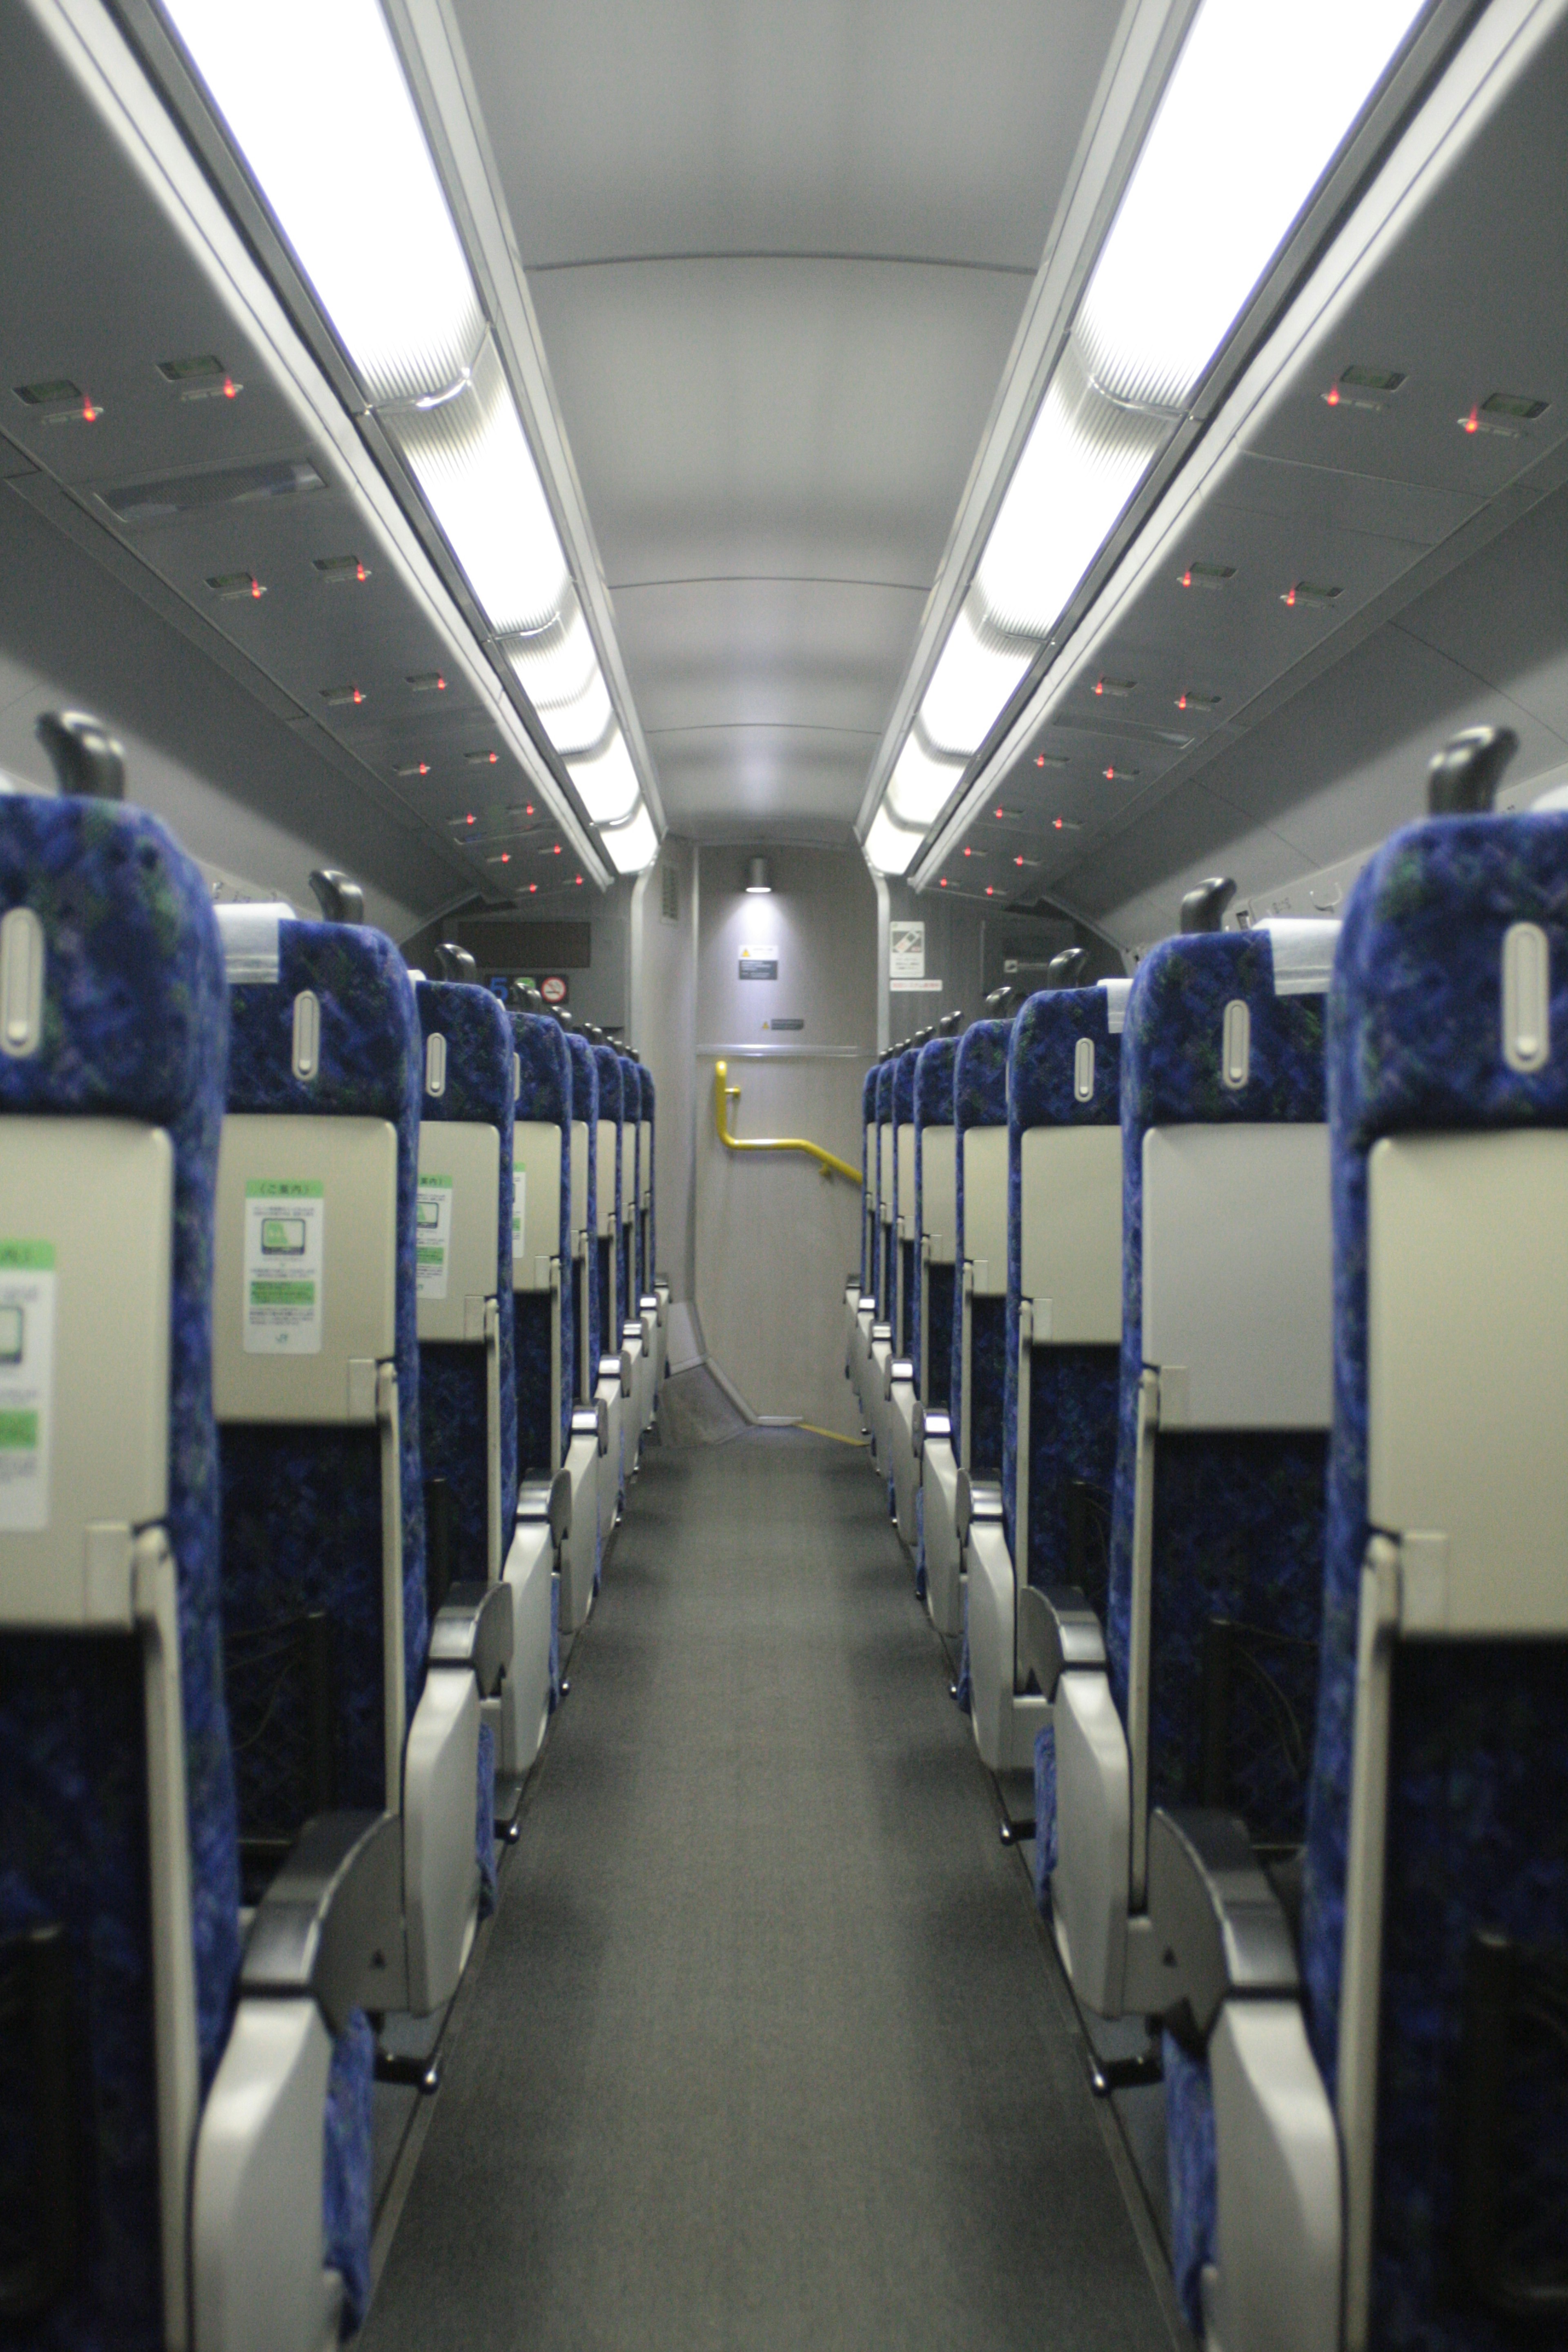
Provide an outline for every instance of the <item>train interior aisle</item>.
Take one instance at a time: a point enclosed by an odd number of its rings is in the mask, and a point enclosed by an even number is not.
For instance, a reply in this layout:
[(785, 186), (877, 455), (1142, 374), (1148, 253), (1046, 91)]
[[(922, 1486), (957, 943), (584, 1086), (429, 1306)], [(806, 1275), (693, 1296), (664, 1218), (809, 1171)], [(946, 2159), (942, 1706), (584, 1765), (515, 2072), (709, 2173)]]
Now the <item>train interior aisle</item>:
[(1112, 2352), (1537, 2352), (1568, 2329), (1568, 0), (0, 0), (0, 2352), (519, 2352), (799, 2346)]
[(571, 1662), (571, 1691), (530, 1791), (412, 2180), (388, 2185), (401, 2211), (363, 2341), (382, 2352), (438, 2341), (455, 2312), (469, 2345), (820, 2343), (1167, 2347), (1174, 2340), (1120, 2183), (1123, 2173), (1035, 1918), (1026, 1873), (1000, 1843), (942, 1646), (921, 1609), (862, 1457), (821, 1436), (741, 1428), (723, 1440), (650, 1447), (616, 1548), (613, 1575)]

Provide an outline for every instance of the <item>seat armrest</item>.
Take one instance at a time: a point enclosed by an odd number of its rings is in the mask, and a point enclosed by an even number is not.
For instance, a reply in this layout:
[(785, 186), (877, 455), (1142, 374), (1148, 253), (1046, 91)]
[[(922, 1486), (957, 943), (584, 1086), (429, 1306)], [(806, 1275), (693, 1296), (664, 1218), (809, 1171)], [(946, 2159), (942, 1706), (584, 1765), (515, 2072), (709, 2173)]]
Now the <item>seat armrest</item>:
[(943, 1409), (930, 1409), (917, 1402), (912, 1417), (911, 1429), (912, 1450), (917, 1460), (921, 1456), (927, 1436), (933, 1438), (951, 1438), (951, 1415)]
[(598, 1380), (618, 1381), (620, 1393), (624, 1396), (629, 1395), (631, 1387), (631, 1360), (628, 1352), (623, 1349), (619, 1356), (606, 1355), (600, 1357), (598, 1364)]
[(608, 1451), (608, 1406), (604, 1399), (596, 1398), (591, 1405), (574, 1407), (571, 1425), (574, 1435), (592, 1433), (595, 1436), (598, 1454), (603, 1457)]
[(431, 1627), (428, 1655), (429, 1667), (468, 1669), (474, 1673), (481, 1697), (494, 1696), (512, 1654), (512, 1616), (510, 1594), (501, 1583), (472, 1581), (453, 1584)]
[(908, 1359), (890, 1359), (888, 1363), (884, 1378), (884, 1402), (890, 1402), (893, 1387), (896, 1382), (901, 1384), (912, 1382), (914, 1370), (912, 1360)]
[(1191, 1809), (1175, 1812), (1158, 1808), (1152, 1817), (1149, 1845), (1148, 1906), (1154, 1945), (1173, 1967), (1173, 1998), (1164, 2014), (1179, 2039), (1206, 2044), (1223, 2004), (1230, 1998), (1298, 2000), (1301, 1983), (1295, 1947), (1284, 1907), (1255, 1854), (1243, 1822), (1218, 1810)]
[(890, 1343), (892, 1336), (891, 1323), (874, 1323), (871, 1328), (871, 1339), (873, 1346), (884, 1342)]
[(244, 1951), (239, 1983), (240, 1998), (313, 1998), (334, 2038), (345, 2029), (353, 2008), (384, 2006), (385, 1971), (402, 1939), (402, 1831), (395, 1814), (346, 1810), (318, 1816), (307, 1823), (257, 1909)]
[[(570, 1533), (572, 1521), (572, 1483), (569, 1472), (563, 1467), (549, 1479), (527, 1480), (520, 1484), (516, 1516), (519, 1520), (548, 1520), (553, 1545), (558, 1548)], [(584, 1427), (597, 1428), (597, 1413), (585, 1412)], [(574, 1429), (577, 1425), (574, 1412)]]
[(1106, 1669), (1108, 1664), (1102, 1631), (1098, 1616), (1076, 1587), (1024, 1587), (1018, 1592), (1016, 1605), (1017, 1649), (1020, 1666), (1034, 1674), (1042, 1696), (1053, 1701), (1061, 1674), (1067, 1670)]
[(990, 1480), (973, 1481), (967, 1470), (961, 1470), (958, 1478), (955, 1507), (955, 1526), (960, 1545), (967, 1542), (970, 1528), (975, 1520), (999, 1520), (1004, 1517), (1000, 1483)]

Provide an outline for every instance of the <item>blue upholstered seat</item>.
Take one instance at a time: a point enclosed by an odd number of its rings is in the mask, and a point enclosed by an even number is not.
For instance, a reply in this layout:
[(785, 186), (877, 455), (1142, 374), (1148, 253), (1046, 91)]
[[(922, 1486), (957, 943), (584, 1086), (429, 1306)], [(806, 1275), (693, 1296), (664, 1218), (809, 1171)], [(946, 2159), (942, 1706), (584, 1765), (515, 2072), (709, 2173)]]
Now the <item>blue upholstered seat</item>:
[(639, 1066), (627, 1055), (618, 1055), (622, 1082), (621, 1204), (617, 1243), (618, 1294), (623, 1325), (636, 1319), (641, 1287), (636, 1244), (636, 1213), (640, 1183), (641, 1075)]
[[(945, 1261), (932, 1269), (929, 1281), (915, 1281), (910, 1351), (915, 1364), (917, 1392), (928, 1407), (946, 1410), (951, 1391), (952, 1339), (954, 1325), (954, 1279), (952, 1266)], [(928, 1128), (953, 1128), (953, 1078), (958, 1049), (957, 1039), (934, 1038), (921, 1050), (916, 1067), (913, 1106), (915, 1141), (917, 1249), (927, 1230), (924, 1202), (924, 1137)], [(949, 1249), (955, 1245), (956, 1235), (943, 1237)]]
[[(951, 1363), (951, 1404), (956, 1454), (972, 1476), (999, 1475), (1002, 1462), (1005, 1338), (1005, 1289), (1000, 1281), (994, 1294), (974, 1298), (971, 1308), (972, 1392), (965, 1423), (963, 1369), (963, 1313), (955, 1313)], [(976, 1021), (960, 1040), (954, 1064), (953, 1124), (957, 1132), (956, 1181), (956, 1248), (962, 1294), (962, 1267), (970, 1249), (965, 1232), (964, 1138), (973, 1129), (1006, 1127), (1006, 1060), (1014, 1024), (1009, 1019)], [(966, 1459), (963, 1441), (966, 1425), (969, 1449)]]
[[(1479, 815), (1439, 818), (1396, 833), (1363, 871), (1347, 905), (1330, 1017), (1329, 1082), (1335, 1230), (1335, 1422), (1331, 1456), (1321, 1688), (1311, 1769), (1300, 1963), (1310, 2042), (1331, 2096), (1346, 2093), (1340, 2077), (1358, 1612), (1369, 1538), (1369, 1159), (1384, 1138), (1544, 1133), (1568, 1127), (1568, 817)], [(1542, 1632), (1530, 1637), (1405, 1638), (1393, 1643), (1372, 2210), (1370, 2342), (1403, 2352), (1500, 2352), (1522, 2337), (1466, 2276), (1460, 2251), (1467, 2201), (1455, 2108), (1462, 2073), (1467, 1971), (1476, 1934), (1495, 1933), (1560, 1968), (1568, 1947), (1568, 1640)], [(1505, 2123), (1521, 2134), (1499, 2218), (1511, 2257), (1562, 2282), (1568, 2126), (1562, 2051), (1546, 2034), (1534, 2044), (1533, 2067), (1502, 2083)], [(1521, 923), (1543, 936), (1550, 978), (1550, 1042), (1536, 1067), (1510, 1066), (1502, 980), (1505, 939)], [(1483, 1391), (1474, 1398), (1479, 1453), (1493, 1404)], [(1557, 2340), (1567, 2322), (1560, 2306), (1532, 2340)], [(1538, 1476), (1562, 1489), (1561, 1456), (1540, 1462)], [(1563, 1202), (1552, 1197), (1542, 1210), (1560, 1220)]]
[(912, 1355), (913, 1302), (918, 1258), (914, 1199), (905, 1196), (908, 1169), (901, 1166), (899, 1139), (901, 1129), (913, 1130), (915, 1079), (919, 1053), (910, 1045), (894, 1062), (891, 1108), (893, 1276), (893, 1354), (901, 1359)]
[[(386, 1718), (388, 1678), (402, 1669), (404, 1721), (412, 1724), (425, 1686), (429, 1633), (421, 1437), (421, 1365), (416, 1318), (416, 1211), (425, 1054), (415, 986), (393, 941), (366, 926), (280, 920), (275, 978), (250, 980), (232, 991), (228, 1112), (385, 1120), (396, 1137), (395, 1315), (402, 1558), (401, 1660), (387, 1658), (383, 1600), (384, 1545), (380, 1430), (374, 1423), (226, 1421), (220, 1432), (224, 1630), (243, 1836), (266, 1847), (289, 1838), (323, 1800), (341, 1806), (397, 1809), (399, 1790), (389, 1783)], [(310, 1735), (313, 1699), (288, 1638), (312, 1616), (329, 1629), (331, 1736), (325, 1760)], [(494, 1744), (481, 1722), (473, 1821), (482, 1906), (494, 1902)], [(320, 1009), (314, 1066), (302, 1075), (296, 1062), (296, 1003), (309, 994)], [(489, 1009), (484, 1019), (505, 1024), (494, 999), (469, 990)], [(510, 1185), (502, 1194), (510, 1263)], [(510, 1128), (510, 1052), (504, 1071)], [(327, 1760), (329, 1790), (318, 1785)]]
[[(0, 912), (30, 907), (44, 926), (43, 1017), (36, 1052), (0, 1058), (0, 1115), (120, 1118), (164, 1129), (174, 1148), (174, 1245), (170, 1335), (167, 1531), (174, 1555), (185, 1738), (197, 2048), (205, 2095), (227, 2032), (239, 1956), (237, 1833), (220, 1647), (216, 1454), (210, 1385), (213, 1203), (227, 1034), (222, 953), (203, 879), (155, 818), (96, 801), (15, 795), (0, 802)], [(73, 2147), (79, 2175), (76, 2242), (55, 2294), (7, 2339), (31, 2346), (152, 2347), (163, 2342), (150, 1902), (146, 1874), (145, 1758), (141, 1638), (135, 1633), (7, 1630), (0, 1637), (0, 1938), (19, 1938), (50, 1922), (63, 1929), (68, 1969)], [(25, 2073), (10, 2024), (0, 2086), (0, 2168), (10, 2261), (46, 2230)], [(28, 1229), (48, 1234), (48, 1202), (33, 1204)], [(16, 1947), (6, 1942), (6, 1975), (17, 1966)]]
[(873, 1277), (870, 1286), (877, 1298), (877, 1321), (888, 1320), (890, 1314), (892, 1269), (890, 1265), (892, 1198), (891, 1128), (895, 1064), (890, 1057), (879, 1065), (876, 1074), (876, 1123), (877, 1165), (875, 1173), (876, 1210), (873, 1240)]
[[(1116, 1457), (1118, 1349), (1107, 1345), (1055, 1345), (1047, 1335), (1037, 1339), (1031, 1357), (1028, 1580), (1039, 1585), (1077, 1584), (1102, 1614), (1108, 1590), (1110, 1492)], [(1009, 1253), (1003, 1469), (1004, 1523), (1009, 1548), (1017, 1558), (1016, 1504), (1022, 1216), (1023, 1137), (1029, 1129), (1117, 1126), (1120, 1120), (1121, 1040), (1126, 983), (1117, 983), (1116, 999), (1103, 986), (1052, 991), (1029, 998), (1015, 1022), (1008, 1072), (1009, 1178)], [(1081, 1095), (1076, 1081), (1078, 1047), (1085, 1040), (1092, 1049), (1089, 1091)], [(1087, 1489), (1080, 1509), (1070, 1502), (1073, 1487)]]
[(422, 1162), (427, 1170), (441, 1157), (437, 1129), (453, 1124), (494, 1129), (500, 1139), (499, 1223), (493, 1264), (485, 1270), (498, 1301), (500, 1494), (500, 1525), (490, 1528), (488, 1369), (485, 1339), (422, 1339), (420, 1349), (420, 1440), (423, 1479), (445, 1481), (452, 1501), (453, 1536), (451, 1579), (485, 1580), (498, 1572), (515, 1513), (519, 1470), (514, 1325), (510, 1308), (513, 1176), (514, 1043), (508, 1015), (489, 990), (462, 983), (421, 982), (416, 991), (422, 1034), (446, 1039), (442, 1088), (432, 1093), (427, 1078), (422, 1102)]
[[(536, 1289), (514, 1291), (518, 1473), (542, 1475), (564, 1455), (570, 1438), (572, 1403), (576, 1391), (576, 1318), (573, 1312), (573, 1241), (571, 1224), (571, 1131), (573, 1113), (574, 1063), (566, 1034), (551, 1016), (515, 1013), (510, 1019), (521, 1076), (516, 1105), (517, 1121), (560, 1128), (558, 1252), (562, 1272), (560, 1326), (561, 1424), (553, 1444), (550, 1425), (553, 1315), (551, 1293)], [(546, 1171), (530, 1169), (530, 1181), (546, 1181)]]
[[(592, 1047), (597, 1079), (597, 1120), (614, 1127), (613, 1141), (606, 1139), (607, 1163), (597, 1170), (598, 1257), (596, 1344), (598, 1355), (619, 1354), (619, 1327), (626, 1300), (619, 1273), (623, 1166), (623, 1076), (620, 1056), (609, 1044)], [(613, 1198), (605, 1198), (610, 1189), (605, 1181), (613, 1168)]]
[[(574, 1219), (572, 1272), (574, 1355), (576, 1376), (574, 1392), (579, 1402), (586, 1403), (593, 1396), (596, 1377), (600, 1320), (597, 1233), (597, 1154), (595, 1147), (598, 1112), (598, 1077), (595, 1049), (587, 1039), (574, 1031), (563, 1032), (571, 1065), (571, 1117), (573, 1124), (585, 1130), (585, 1202)], [(581, 1255), (577, 1248), (577, 1223), (582, 1222), (587, 1239)]]
[(874, 1065), (866, 1072), (862, 1087), (862, 1193), (859, 1286), (862, 1295), (871, 1295), (875, 1278), (876, 1195), (877, 1179), (876, 1145), (877, 1097), (880, 1065)]

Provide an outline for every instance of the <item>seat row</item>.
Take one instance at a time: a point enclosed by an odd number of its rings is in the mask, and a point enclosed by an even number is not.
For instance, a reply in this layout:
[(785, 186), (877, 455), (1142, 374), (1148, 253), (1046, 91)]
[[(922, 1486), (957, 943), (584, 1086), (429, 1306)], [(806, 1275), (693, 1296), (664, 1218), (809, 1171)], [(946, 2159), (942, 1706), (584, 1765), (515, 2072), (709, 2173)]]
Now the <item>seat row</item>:
[(326, 920), (299, 921), (288, 905), (212, 907), (203, 877), (158, 820), (123, 803), (120, 751), (91, 720), (43, 721), (63, 790), (0, 800), (0, 2321), (16, 2345), (313, 2352), (357, 2326), (369, 2294), (372, 2080), (429, 2074), (377, 2049), (386, 2013), (435, 2013), (457, 1990), (561, 1682), (562, 1647), (586, 1620), (661, 1379), (668, 1303), (655, 1266), (654, 1086), (637, 1060), (475, 984), (460, 950), (441, 950), (447, 979), (413, 975), (342, 876), (313, 877)]
[(980, 1759), (996, 1775), (1032, 1771), (1036, 1894), (1077, 2000), (1100, 2018), (1148, 2018), (1162, 2040), (1134, 2075), (1163, 2074), (1173, 2273), (1188, 2324), (1222, 2352), (1376, 2347), (1497, 2347), (1568, 2330), (1568, 814), (1491, 813), (1511, 736), (1474, 729), (1433, 763), (1427, 819), (1395, 835), (1365, 866), (1338, 919), (1220, 929), (1231, 885), (1205, 884), (1131, 979), (1077, 987), (1072, 950), (1016, 1014), (911, 1044), (868, 1076), (862, 1265), (846, 1289), (847, 1366), (931, 1621), (964, 1648), (960, 1680)]

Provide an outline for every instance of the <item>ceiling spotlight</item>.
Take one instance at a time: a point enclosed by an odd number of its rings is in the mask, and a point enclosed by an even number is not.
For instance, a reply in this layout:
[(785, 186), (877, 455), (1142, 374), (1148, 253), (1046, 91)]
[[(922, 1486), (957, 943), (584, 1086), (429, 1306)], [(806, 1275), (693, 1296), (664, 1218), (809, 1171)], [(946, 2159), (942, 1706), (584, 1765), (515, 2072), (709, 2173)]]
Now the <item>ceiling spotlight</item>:
[(745, 895), (771, 895), (773, 888), (768, 861), (765, 856), (754, 856), (747, 863), (747, 878), (744, 887)]

